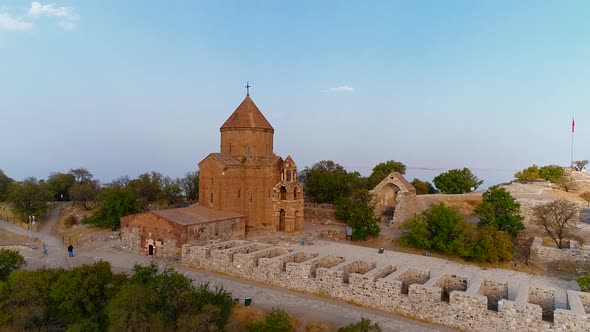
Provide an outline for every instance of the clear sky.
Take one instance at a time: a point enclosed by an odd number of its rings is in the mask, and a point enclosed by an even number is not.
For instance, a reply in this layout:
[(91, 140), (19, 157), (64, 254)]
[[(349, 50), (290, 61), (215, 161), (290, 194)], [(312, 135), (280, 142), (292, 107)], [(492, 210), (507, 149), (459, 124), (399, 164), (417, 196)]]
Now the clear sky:
[(17, 180), (30, 176), (45, 178), (51, 172), (84, 166), (105, 182), (124, 175), (134, 176), (152, 169), (174, 177), (197, 169), (197, 163), (209, 153), (219, 151), (219, 127), (244, 98), (246, 80), (252, 84), (251, 96), (275, 129), (275, 154), (293, 156), (300, 169), (327, 158), (366, 175), (376, 163), (395, 158), (411, 167), (445, 168), (470, 167), (484, 171), (495, 170), (508, 174), (533, 163), (569, 165), (572, 115), (576, 116), (575, 159), (590, 159), (590, 1), (174, 1), (62, 1), (40, 2), (1, 0), (0, 5), (0, 169)]

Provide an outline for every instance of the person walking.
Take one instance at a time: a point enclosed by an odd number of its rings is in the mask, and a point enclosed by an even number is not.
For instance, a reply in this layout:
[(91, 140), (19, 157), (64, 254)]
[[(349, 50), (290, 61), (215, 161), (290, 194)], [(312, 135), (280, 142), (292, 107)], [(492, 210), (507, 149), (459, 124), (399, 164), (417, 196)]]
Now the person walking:
[(70, 243), (67, 249), (68, 251), (69, 257), (74, 257), (73, 247), (74, 246)]

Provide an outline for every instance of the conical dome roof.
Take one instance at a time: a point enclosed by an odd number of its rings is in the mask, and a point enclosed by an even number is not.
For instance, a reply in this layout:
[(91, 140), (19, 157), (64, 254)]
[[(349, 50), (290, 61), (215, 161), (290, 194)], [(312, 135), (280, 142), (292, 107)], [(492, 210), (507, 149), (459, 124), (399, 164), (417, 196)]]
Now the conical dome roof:
[(274, 128), (270, 124), (255, 104), (248, 94), (242, 102), (220, 128), (222, 130), (236, 128), (248, 128), (268, 130), (274, 132)]

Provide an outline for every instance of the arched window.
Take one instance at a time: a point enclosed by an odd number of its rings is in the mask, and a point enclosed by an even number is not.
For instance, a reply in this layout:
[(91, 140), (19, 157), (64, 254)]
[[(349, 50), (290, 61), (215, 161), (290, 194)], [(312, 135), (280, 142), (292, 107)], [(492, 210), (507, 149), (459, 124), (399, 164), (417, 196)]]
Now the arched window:
[(291, 180), (291, 171), (289, 170), (287, 170), (287, 180), (285, 181), (290, 182)]
[(238, 198), (242, 197), (241, 196), (241, 191), (242, 190), (238, 189)]
[(293, 196), (294, 198), (292, 199), (297, 200), (297, 188), (295, 188), (293, 192)]
[(287, 191), (285, 187), (283, 185), (280, 189), (280, 200), (286, 200), (286, 195)]
[(213, 195), (214, 197), (213, 193), (210, 193), (210, 202), (213, 203)]
[(231, 155), (232, 151), (232, 144), (229, 144), (229, 152)]

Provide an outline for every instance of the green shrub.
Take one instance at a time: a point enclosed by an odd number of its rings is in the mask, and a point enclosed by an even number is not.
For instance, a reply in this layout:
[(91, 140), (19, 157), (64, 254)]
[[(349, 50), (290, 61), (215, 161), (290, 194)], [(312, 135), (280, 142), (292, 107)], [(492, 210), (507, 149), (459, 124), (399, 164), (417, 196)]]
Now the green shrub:
[(540, 177), (545, 180), (556, 184), (561, 182), (565, 176), (565, 172), (564, 168), (556, 165), (548, 165), (540, 168), (539, 173), (540, 173)]
[(361, 320), (357, 322), (353, 323), (350, 324), (337, 330), (339, 332), (381, 332), (382, 330), (378, 324), (377, 323), (373, 324), (371, 324), (371, 319), (361, 318)]
[(26, 263), (24, 257), (16, 250), (4, 249), (0, 249), (0, 281), (7, 279), (11, 272), (19, 269), (23, 267)]
[(577, 282), (582, 292), (590, 292), (590, 276), (584, 276), (577, 279)]
[(531, 182), (537, 180), (541, 178), (540, 171), (539, 167), (537, 165), (533, 165), (527, 168), (526, 168), (521, 171), (514, 174), (514, 176), (519, 182), (528, 183), (526, 182)]

